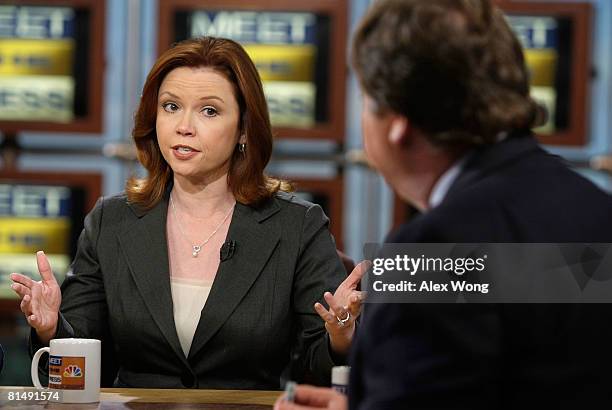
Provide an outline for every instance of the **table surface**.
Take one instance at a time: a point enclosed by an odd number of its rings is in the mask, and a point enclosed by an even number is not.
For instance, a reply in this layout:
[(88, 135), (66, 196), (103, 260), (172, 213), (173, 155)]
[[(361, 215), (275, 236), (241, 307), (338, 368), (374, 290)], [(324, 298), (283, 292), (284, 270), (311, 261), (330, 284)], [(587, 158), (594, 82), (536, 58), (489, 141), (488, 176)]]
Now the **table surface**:
[(165, 409), (256, 410), (271, 409), (275, 401), (282, 392), (276, 391), (234, 390), (165, 389), (115, 389), (105, 388), (101, 389), (100, 402), (93, 404), (62, 404), (43, 401), (37, 402), (12, 400), (8, 400), (8, 392), (32, 392), (37, 390), (31, 387), (22, 387), (0, 386), (0, 408), (36, 409), (46, 408), (55, 409), (103, 409), (107, 410), (124, 409), (151, 409), (158, 410)]

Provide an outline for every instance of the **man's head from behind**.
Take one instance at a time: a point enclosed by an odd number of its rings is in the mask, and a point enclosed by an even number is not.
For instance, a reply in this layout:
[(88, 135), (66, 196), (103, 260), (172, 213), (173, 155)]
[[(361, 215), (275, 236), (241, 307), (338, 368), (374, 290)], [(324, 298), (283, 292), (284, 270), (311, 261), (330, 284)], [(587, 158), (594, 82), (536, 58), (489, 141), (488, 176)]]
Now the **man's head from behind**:
[[(529, 96), (528, 76), (520, 44), (500, 11), (487, 0), (378, 0), (372, 7), (362, 21), (354, 36), (351, 58), (365, 96), (363, 121), (366, 150), (371, 152), (373, 143), (368, 148), (368, 138), (387, 137), (401, 145), (405, 134), (416, 130), (433, 146), (445, 150), (494, 143), (501, 132), (519, 129), (529, 129), (542, 119), (540, 108)], [(401, 127), (391, 122), (371, 125), (380, 119), (387, 118), (389, 113), (406, 121)], [(387, 135), (367, 135), (377, 132)]]

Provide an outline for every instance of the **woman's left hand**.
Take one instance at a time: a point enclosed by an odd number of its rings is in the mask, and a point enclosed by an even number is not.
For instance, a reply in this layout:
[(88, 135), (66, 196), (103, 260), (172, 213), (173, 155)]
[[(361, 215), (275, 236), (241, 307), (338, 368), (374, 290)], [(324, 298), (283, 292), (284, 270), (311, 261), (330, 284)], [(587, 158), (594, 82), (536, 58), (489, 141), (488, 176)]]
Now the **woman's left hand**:
[(333, 295), (329, 292), (324, 293), (324, 298), (329, 306), (329, 311), (320, 303), (315, 303), (314, 308), (319, 315), (325, 322), (325, 326), (330, 338), (331, 348), (336, 354), (345, 355), (348, 353), (353, 337), (355, 330), (355, 321), (361, 312), (361, 305), (365, 297), (365, 293), (357, 290), (357, 286), (364, 274), (372, 264), (368, 261), (361, 261), (339, 286)]

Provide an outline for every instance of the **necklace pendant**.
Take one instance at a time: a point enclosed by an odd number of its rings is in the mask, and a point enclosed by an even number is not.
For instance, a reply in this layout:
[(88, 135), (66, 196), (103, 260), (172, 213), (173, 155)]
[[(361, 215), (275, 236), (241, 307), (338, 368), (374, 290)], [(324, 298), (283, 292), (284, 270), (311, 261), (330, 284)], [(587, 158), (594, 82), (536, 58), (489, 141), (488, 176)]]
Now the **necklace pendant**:
[(202, 248), (201, 246), (197, 245), (193, 245), (192, 247), (193, 253), (192, 251), (192, 255), (194, 258), (197, 257)]

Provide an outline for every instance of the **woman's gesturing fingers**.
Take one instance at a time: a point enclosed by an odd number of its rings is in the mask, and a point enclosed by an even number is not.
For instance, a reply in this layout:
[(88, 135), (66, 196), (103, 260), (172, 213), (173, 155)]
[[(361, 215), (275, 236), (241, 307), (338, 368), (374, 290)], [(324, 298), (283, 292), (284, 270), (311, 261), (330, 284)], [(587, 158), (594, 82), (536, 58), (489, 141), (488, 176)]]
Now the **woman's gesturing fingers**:
[(356, 289), (357, 285), (361, 280), (364, 274), (365, 274), (372, 264), (369, 260), (364, 260), (359, 263), (352, 271), (343, 282), (341, 286), (343, 285), (350, 289)]
[(30, 289), (36, 284), (36, 282), (30, 278), (24, 275), (17, 273), (13, 273), (9, 276), (14, 283), (19, 284), (23, 286), (29, 290)]
[(51, 267), (46, 256), (43, 251), (38, 251), (36, 254), (37, 266), (43, 282), (48, 283), (57, 283), (52, 271)]
[(11, 285), (11, 289), (18, 295), (20, 299), (23, 299), (25, 295), (30, 295), (31, 293), (29, 288), (19, 283), (14, 283)]
[(29, 325), (36, 329), (39, 334), (51, 335), (55, 332), (59, 310), (61, 303), (61, 291), (59, 285), (54, 276), (47, 258), (43, 251), (38, 251), (36, 255), (37, 266), (42, 280), (36, 281), (27, 276), (16, 273), (11, 274), (11, 278), (13, 282), (11, 287), (16, 294), (21, 298), (20, 308), (24, 315)]

